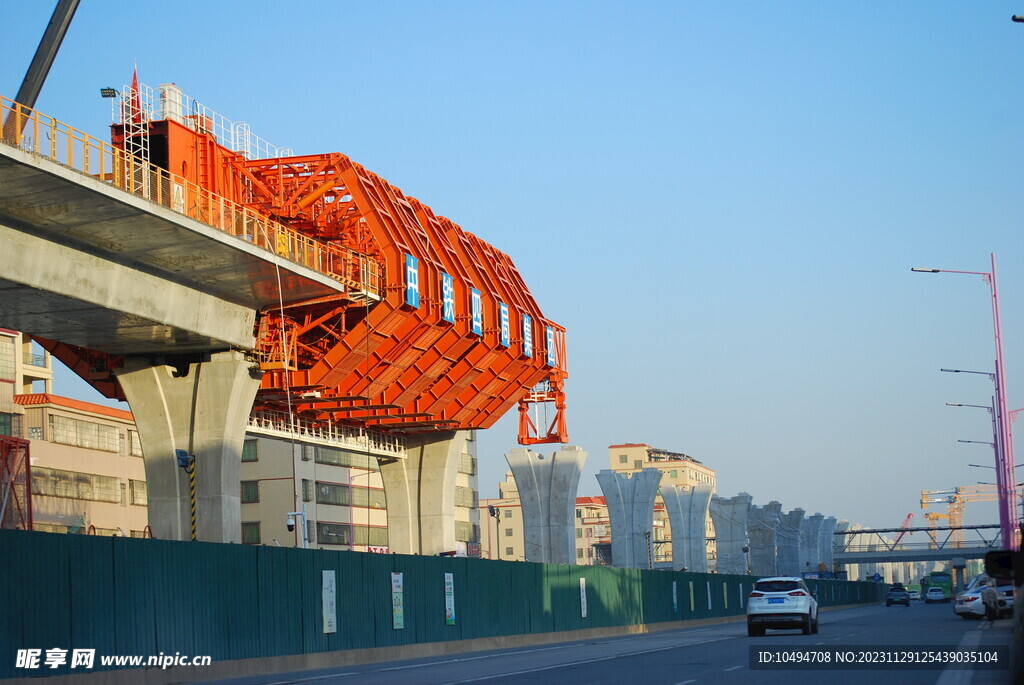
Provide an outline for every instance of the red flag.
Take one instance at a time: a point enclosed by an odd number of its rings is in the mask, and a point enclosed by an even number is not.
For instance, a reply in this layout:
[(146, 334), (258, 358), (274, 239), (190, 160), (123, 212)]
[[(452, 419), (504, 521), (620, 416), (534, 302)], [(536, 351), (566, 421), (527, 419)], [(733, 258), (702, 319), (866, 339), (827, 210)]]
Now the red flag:
[(136, 66), (133, 72), (133, 76), (130, 89), (129, 98), (129, 117), (132, 124), (141, 124), (143, 120), (142, 111), (141, 97), (139, 89), (138, 75)]

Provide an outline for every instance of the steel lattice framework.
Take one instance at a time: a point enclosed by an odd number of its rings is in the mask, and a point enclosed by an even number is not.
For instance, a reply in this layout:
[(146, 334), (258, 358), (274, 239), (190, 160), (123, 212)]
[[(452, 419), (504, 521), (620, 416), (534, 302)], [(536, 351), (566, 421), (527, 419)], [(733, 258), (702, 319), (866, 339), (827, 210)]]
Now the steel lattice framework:
[[(295, 411), (306, 420), (343, 423), (392, 431), (487, 428), (518, 403), (520, 412), (519, 442), (525, 444), (567, 441), (564, 383), (567, 378), (565, 328), (545, 317), (510, 257), (342, 154), (289, 155), (264, 144), (275, 156), (253, 159), (245, 152), (253, 147), (248, 127), (223, 120), (169, 86), (160, 86), (158, 114), (146, 103), (153, 91), (134, 82), (122, 99), (121, 123), (112, 127), (113, 146), (126, 150), (145, 149), (152, 164), (171, 176), (170, 187), (193, 188), (239, 206), (313, 242), (318, 254), (358, 254), (343, 268), (323, 272), (347, 285), (337, 296), (314, 301), (291, 301), (283, 291), (278, 305), (259, 313), (257, 327), (258, 359), (264, 374), (254, 411)], [(120, 358), (51, 341), (49, 350), (108, 396), (121, 396), (113, 371), (122, 364)], [(294, 245), (280, 243), (277, 254), (309, 264)], [(543, 422), (529, 416), (535, 406), (551, 410)]]

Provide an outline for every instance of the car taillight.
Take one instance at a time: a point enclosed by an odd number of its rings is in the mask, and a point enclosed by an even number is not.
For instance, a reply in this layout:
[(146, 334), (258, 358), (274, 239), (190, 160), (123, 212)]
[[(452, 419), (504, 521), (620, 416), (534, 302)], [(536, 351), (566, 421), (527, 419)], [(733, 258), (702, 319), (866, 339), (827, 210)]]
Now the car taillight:
[(806, 593), (802, 591), (796, 591), (788, 593), (789, 596), (793, 596), (798, 597), (806, 596)]
[(755, 591), (751, 591), (753, 592), (749, 593), (748, 597), (752, 598), (763, 597), (764, 593), (759, 592)]
[(978, 597), (976, 596), (967, 596), (969, 597), (964, 597), (963, 596), (962, 601), (966, 602), (970, 602), (978, 599)]

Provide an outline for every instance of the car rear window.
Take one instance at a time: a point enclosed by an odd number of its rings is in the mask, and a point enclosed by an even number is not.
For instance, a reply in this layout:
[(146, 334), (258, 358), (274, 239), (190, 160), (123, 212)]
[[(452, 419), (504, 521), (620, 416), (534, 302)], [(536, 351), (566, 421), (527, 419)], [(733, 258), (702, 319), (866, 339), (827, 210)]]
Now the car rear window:
[(766, 592), (785, 592), (798, 589), (798, 583), (794, 581), (763, 581), (755, 583), (755, 590)]

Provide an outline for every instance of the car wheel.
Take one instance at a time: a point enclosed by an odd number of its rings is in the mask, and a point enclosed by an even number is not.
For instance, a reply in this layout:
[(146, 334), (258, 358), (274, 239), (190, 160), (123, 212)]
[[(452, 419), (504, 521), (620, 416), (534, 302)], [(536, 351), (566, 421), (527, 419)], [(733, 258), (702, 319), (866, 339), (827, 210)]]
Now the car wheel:
[(817, 616), (815, 616), (812, 626), (812, 633), (816, 635), (819, 631), (819, 620)]
[(803, 635), (808, 635), (812, 633), (811, 617), (809, 613), (803, 616), (803, 622), (801, 627)]
[(765, 635), (765, 628), (761, 627), (758, 627), (748, 623), (748, 637), (757, 637)]
[(889, 601), (886, 602), (886, 607), (891, 607), (891, 602)]

